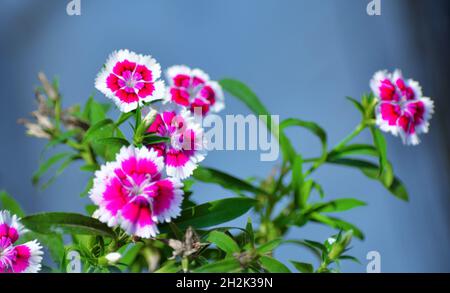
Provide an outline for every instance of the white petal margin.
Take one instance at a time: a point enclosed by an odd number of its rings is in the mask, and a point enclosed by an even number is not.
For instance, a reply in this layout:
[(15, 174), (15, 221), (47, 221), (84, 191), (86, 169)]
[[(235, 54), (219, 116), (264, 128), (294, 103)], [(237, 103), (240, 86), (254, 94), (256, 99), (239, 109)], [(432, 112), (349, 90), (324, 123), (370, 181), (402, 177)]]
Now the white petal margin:
[[(381, 130), (385, 132), (390, 133), (395, 136), (398, 136), (400, 130), (398, 129), (400, 128), (397, 124), (397, 120), (395, 125), (389, 125), (389, 121), (382, 119), (381, 109), (381, 105), (384, 103), (382, 102), (378, 104), (378, 106), (376, 108), (376, 124), (380, 129)], [(392, 104), (387, 102), (386, 102), (388, 104)]]
[(174, 192), (173, 198), (168, 209), (164, 211), (162, 211), (158, 216), (157, 214), (157, 219), (158, 223), (171, 222), (171, 219), (173, 219), (177, 218), (181, 213), (181, 206), (183, 199), (183, 183), (177, 179), (173, 178), (168, 178), (164, 180), (168, 180), (172, 183), (173, 189), (173, 194)]
[(155, 164), (157, 169), (157, 173), (161, 173), (164, 167), (164, 158), (158, 154), (155, 150), (145, 147), (137, 148), (133, 146), (123, 146), (120, 150), (116, 157), (116, 160), (119, 165), (123, 162), (132, 157), (136, 157), (138, 159), (147, 159), (151, 161)]
[[(107, 97), (112, 100), (121, 111), (126, 113), (131, 111), (142, 105), (146, 102), (149, 102), (154, 100), (163, 99), (166, 91), (164, 81), (158, 80), (161, 76), (161, 66), (151, 55), (141, 55), (126, 49), (124, 50), (115, 51), (110, 54), (105, 64), (97, 76), (95, 82), (95, 87)], [(153, 94), (148, 96), (144, 99), (140, 98), (138, 102), (126, 103), (120, 100), (107, 86), (106, 80), (109, 75), (113, 73), (113, 69), (117, 62), (121, 62), (126, 60), (137, 63), (137, 65), (145, 65), (152, 73), (152, 80), (155, 88)]]
[[(415, 127), (415, 133), (413, 134), (406, 133), (400, 126), (399, 128), (399, 132), (402, 139), (403, 144), (408, 145), (418, 145), (421, 141), (418, 135), (422, 133), (426, 134), (429, 130), (429, 122), (434, 112), (434, 103), (429, 97), (424, 97), (417, 100), (423, 102), (424, 106), (424, 115), (423, 122)], [(417, 102), (416, 100), (413, 102)]]
[(215, 96), (215, 102), (210, 108), (211, 111), (217, 113), (225, 109), (225, 105), (224, 94), (222, 88), (218, 82), (214, 81), (211, 81), (207, 84), (214, 90)]
[(192, 130), (195, 136), (194, 147), (194, 151), (187, 162), (182, 166), (174, 166), (166, 164), (166, 174), (171, 177), (178, 178), (182, 180), (192, 175), (194, 170), (197, 168), (198, 164), (204, 160), (207, 154), (207, 148), (208, 150), (206, 135), (205, 137), (203, 129), (200, 125), (188, 110), (182, 109), (179, 115), (181, 115), (186, 123), (185, 124), (186, 130)]
[(376, 72), (370, 82), (370, 86), (372, 91), (375, 95), (376, 97), (380, 97), (380, 91), (379, 87), (380, 87), (382, 81), (386, 79), (391, 80), (392, 78), (391, 74), (386, 70), (381, 70)]
[(173, 82), (174, 77), (180, 74), (191, 76), (192, 75), (191, 70), (188, 66), (184, 65), (176, 65), (169, 67), (166, 71), (166, 79), (168, 80), (168, 84), (171, 86), (174, 85), (174, 80)]
[(9, 228), (10, 227), (14, 228), (17, 232), (19, 237), (27, 231), (21, 223), (19, 218), (15, 215), (11, 215), (10, 211), (4, 210), (0, 212), (0, 225), (6, 224)]
[(120, 226), (128, 235), (132, 235), (147, 239), (152, 237), (156, 237), (157, 234), (159, 234), (159, 231), (155, 222), (151, 225), (141, 226), (126, 219), (122, 218)]
[(423, 97), (419, 100), (424, 104), (424, 115), (423, 122), (420, 124), (416, 126), (416, 131), (418, 134), (423, 133), (428, 133), (429, 129), (429, 121), (431, 120), (432, 116), (434, 113), (434, 102), (428, 97)]
[(27, 246), (30, 251), (30, 257), (28, 260), (28, 266), (25, 270), (24, 273), (38, 273), (41, 269), (41, 263), (43, 258), (42, 256), (43, 254), (42, 247), (37, 240), (33, 240), (22, 245)]

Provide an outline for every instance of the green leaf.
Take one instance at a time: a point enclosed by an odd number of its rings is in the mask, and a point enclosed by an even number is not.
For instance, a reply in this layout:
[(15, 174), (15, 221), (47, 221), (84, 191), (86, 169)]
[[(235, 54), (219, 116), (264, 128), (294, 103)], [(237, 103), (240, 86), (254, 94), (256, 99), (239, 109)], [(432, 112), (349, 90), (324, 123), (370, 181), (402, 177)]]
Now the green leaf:
[(134, 262), (145, 243), (139, 242), (135, 243), (130, 243), (125, 245), (120, 248), (117, 252), (121, 254), (122, 256), (119, 261), (119, 262), (118, 266), (121, 271), (126, 271), (130, 265)]
[(145, 145), (149, 145), (161, 143), (168, 142), (170, 139), (168, 137), (164, 137), (157, 135), (152, 134), (144, 136), (142, 143)]
[(256, 249), (257, 252), (262, 255), (263, 254), (271, 253), (274, 250), (281, 244), (283, 240), (280, 238), (276, 239), (274, 239), (263, 244)]
[(82, 114), (82, 119), (89, 121), (91, 125), (93, 125), (106, 118), (106, 113), (109, 108), (109, 105), (105, 104), (101, 104), (95, 101), (93, 97), (91, 95), (85, 105), (84, 110)]
[(117, 127), (123, 124), (124, 123), (135, 114), (134, 113), (132, 110), (131, 112), (123, 113), (121, 115), (118, 119), (116, 123), (115, 122), (116, 127)]
[[(280, 131), (282, 131), (289, 127), (295, 126), (304, 128), (308, 130), (319, 138), (322, 145), (322, 157), (321, 155), (322, 160), (325, 160), (327, 153), (327, 135), (323, 128), (321, 127), (317, 124), (313, 122), (300, 120), (301, 119), (290, 118), (281, 122), (280, 127)], [(287, 143), (291, 143), (289, 142), (284, 142)], [(282, 146), (283, 149), (283, 143), (281, 146)]]
[[(230, 198), (209, 202), (183, 210), (180, 217), (174, 220), (174, 223), (181, 229), (185, 229), (190, 226), (192, 226), (197, 229), (214, 226), (230, 221), (243, 215), (251, 208), (255, 205), (256, 201), (249, 198), (237, 197), (235, 198)], [(160, 231), (163, 233), (169, 231), (169, 226), (166, 224), (161, 226)]]
[(265, 107), (260, 101), (254, 92), (247, 86), (243, 83), (237, 80), (229, 79), (223, 79), (219, 81), (219, 82), (223, 89), (232, 95), (240, 100), (253, 112), (258, 115), (264, 115), (268, 116), (270, 114)]
[(38, 184), (39, 181), (42, 176), (43, 175), (54, 165), (68, 156), (73, 155), (70, 153), (60, 153), (55, 155), (54, 155), (47, 160), (47, 161), (40, 165), (38, 170), (33, 174), (32, 181), (34, 185)]
[(53, 183), (56, 179), (58, 177), (64, 172), (66, 168), (70, 166), (70, 164), (81, 158), (77, 155), (72, 155), (61, 163), (61, 164), (58, 168), (55, 173), (47, 182), (42, 185), (42, 190), (44, 190)]
[(292, 171), (292, 181), (291, 185), (294, 192), (296, 206), (299, 207), (303, 207), (305, 204), (305, 198), (303, 198), (301, 192), (301, 188), (303, 184), (303, 172), (302, 168), (303, 160), (301, 156), (302, 155), (296, 155), (293, 162)]
[(129, 146), (130, 144), (127, 140), (122, 138), (116, 137), (111, 137), (107, 138), (102, 138), (98, 140), (98, 143), (101, 144), (105, 144), (109, 146), (113, 146), (119, 148), (119, 149), (123, 146)]
[(358, 207), (367, 205), (366, 204), (366, 203), (362, 201), (352, 198), (341, 198), (343, 199), (338, 199), (323, 203), (318, 203), (311, 206), (311, 211), (316, 212), (324, 213), (341, 212), (349, 210)]
[(265, 123), (268, 129), (277, 139), (280, 138), (280, 141), (286, 141), (287, 139), (283, 133), (279, 130), (278, 125), (273, 125), (272, 117), (255, 93), (246, 85), (238, 80), (230, 79), (223, 79), (219, 81), (219, 82), (223, 89), (232, 95), (237, 98), (247, 106), (252, 112), (260, 117)]
[(364, 235), (360, 229), (352, 224), (340, 219), (332, 217), (329, 217), (322, 214), (316, 213), (311, 214), (311, 218), (313, 221), (321, 223), (336, 229), (347, 231), (348, 231), (352, 230), (354, 235), (358, 238), (362, 240), (364, 239)]
[(225, 252), (230, 255), (240, 252), (240, 249), (237, 243), (231, 237), (224, 233), (219, 231), (214, 231), (210, 232), (206, 240), (207, 241), (213, 243), (219, 248)]
[(346, 145), (342, 147), (338, 150), (334, 150), (329, 154), (329, 158), (332, 159), (340, 158), (352, 155), (366, 155), (378, 157), (378, 151), (374, 146), (365, 144), (352, 144), (350, 145)]
[(344, 158), (342, 159), (332, 159), (328, 160), (329, 163), (352, 167), (360, 169), (368, 178), (379, 180), (385, 187), (389, 191), (395, 196), (403, 200), (408, 201), (408, 194), (406, 189), (401, 181), (396, 176), (390, 185), (386, 185), (386, 181), (379, 173), (379, 166), (371, 162), (363, 160), (357, 159)]
[(200, 166), (194, 171), (193, 176), (195, 179), (203, 182), (217, 184), (223, 187), (223, 188), (237, 192), (243, 191), (247, 191), (251, 192), (255, 194), (268, 194), (267, 192), (261, 189), (254, 186), (247, 182), (230, 175), (218, 170), (212, 168), (202, 167)]
[(181, 269), (179, 265), (177, 264), (176, 260), (169, 260), (162, 264), (161, 266), (157, 271), (156, 269), (155, 273), (176, 273), (180, 271)]
[(356, 257), (348, 255), (341, 255), (339, 258), (339, 260), (349, 260), (361, 265), (362, 264)]
[(105, 119), (98, 122), (90, 127), (85, 134), (83, 139), (83, 143), (91, 141), (95, 139), (97, 139), (96, 133), (102, 130), (106, 127), (114, 124), (114, 122), (110, 119)]
[(254, 248), (255, 244), (255, 240), (253, 227), (251, 218), (249, 216), (247, 221), (246, 228), (246, 233), (245, 235), (249, 238), (249, 242), (252, 248)]
[(351, 97), (346, 97), (347, 99), (348, 100), (353, 103), (356, 108), (360, 111), (363, 116), (364, 116), (365, 112), (365, 110), (363, 106), (360, 102), (355, 99)]
[(9, 212), (18, 216), (18, 217), (22, 217), (26, 215), (25, 214), (20, 205), (15, 199), (6, 192), (1, 190), (0, 195), (0, 209), (11, 211)]
[(46, 213), (41, 213), (24, 217), (21, 222), (30, 230), (43, 234), (60, 233), (90, 235), (98, 235), (102, 236), (115, 237), (115, 233), (105, 224), (93, 218), (74, 213), (54, 212), (50, 212)]
[(273, 258), (268, 256), (260, 256), (259, 261), (264, 269), (271, 273), (289, 273), (291, 272), (284, 264)]
[(323, 252), (326, 252), (326, 247), (321, 243), (315, 241), (307, 240), (286, 240), (282, 242), (285, 244), (294, 244), (306, 248), (311, 252), (320, 260)]
[(198, 268), (193, 271), (195, 273), (222, 273), (226, 272), (228, 273), (237, 272), (241, 271), (241, 266), (239, 262), (235, 259), (233, 258), (225, 258), (225, 259), (211, 263), (205, 265)]
[(389, 162), (387, 156), (387, 145), (384, 137), (380, 130), (372, 126), (370, 128), (375, 146), (376, 146), (379, 156), (380, 173), (386, 186), (390, 186), (394, 180), (394, 176), (393, 172), (392, 167)]
[(79, 133), (81, 131), (78, 129), (72, 129), (59, 135), (48, 142), (44, 149), (44, 151), (48, 149), (61, 143), (62, 143), (70, 138), (71, 138)]
[(290, 261), (299, 272), (304, 273), (313, 273), (314, 271), (313, 265), (306, 263), (294, 261), (290, 260), (292, 261)]

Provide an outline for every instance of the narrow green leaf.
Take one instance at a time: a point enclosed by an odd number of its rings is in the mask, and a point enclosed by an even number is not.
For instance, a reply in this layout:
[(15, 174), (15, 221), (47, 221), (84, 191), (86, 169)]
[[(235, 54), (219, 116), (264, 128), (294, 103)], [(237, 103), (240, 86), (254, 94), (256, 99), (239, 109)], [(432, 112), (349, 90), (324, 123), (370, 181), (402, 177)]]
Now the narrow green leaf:
[(351, 97), (347, 97), (345, 98), (354, 104), (354, 105), (361, 113), (363, 116), (365, 113), (365, 111), (363, 106), (360, 102), (355, 99)]
[(304, 128), (308, 130), (319, 138), (322, 145), (322, 153), (326, 155), (327, 147), (327, 135), (324, 129), (321, 127), (316, 123), (308, 121), (304, 121), (299, 119), (293, 118), (288, 118), (280, 123), (280, 130), (284, 130), (289, 127), (296, 126)]
[(305, 205), (304, 198), (303, 199), (301, 193), (301, 189), (303, 182), (303, 171), (302, 167), (303, 161), (301, 155), (296, 155), (293, 162), (292, 169), (292, 180), (291, 185), (294, 192), (296, 206), (298, 207), (302, 207)]
[(125, 245), (120, 248), (117, 252), (121, 254), (122, 256), (119, 261), (119, 262), (118, 266), (121, 271), (126, 271), (129, 267), (135, 260), (139, 254), (141, 250), (145, 243), (139, 242), (136, 243), (130, 243)]
[(241, 266), (239, 262), (235, 259), (233, 258), (225, 258), (225, 259), (217, 261), (216, 262), (207, 264), (198, 268), (193, 271), (195, 273), (220, 273), (229, 272), (227, 273), (237, 272), (241, 271)]
[(115, 237), (115, 233), (105, 224), (93, 218), (74, 213), (54, 212), (47, 213), (41, 213), (28, 216), (22, 218), (22, 222), (28, 229), (42, 234), (61, 233), (72, 234), (95, 235)]
[(279, 238), (267, 242), (263, 244), (256, 249), (257, 252), (262, 255), (263, 254), (271, 253), (274, 250), (281, 244), (283, 240), (280, 238)]
[(268, 256), (260, 256), (259, 261), (264, 269), (271, 273), (289, 273), (291, 272), (284, 264), (273, 258)]
[(349, 260), (361, 265), (362, 264), (356, 257), (348, 255), (341, 255), (339, 258), (339, 260)]
[(383, 179), (386, 186), (390, 186), (394, 179), (394, 177), (390, 163), (388, 162), (387, 153), (387, 145), (384, 137), (380, 130), (372, 126), (370, 128), (372, 135), (374, 143), (378, 151), (379, 157), (380, 173)]
[(131, 112), (123, 113), (121, 115), (118, 119), (115, 124), (116, 126), (117, 127), (123, 124), (124, 123), (135, 114), (134, 113), (132, 110)]
[(406, 189), (401, 181), (396, 176), (390, 185), (385, 184), (387, 180), (380, 176), (379, 171), (379, 166), (371, 162), (366, 161), (358, 159), (343, 158), (341, 159), (332, 159), (328, 160), (329, 163), (351, 167), (358, 168), (369, 178), (379, 180), (386, 188), (389, 191), (395, 196), (403, 200), (408, 201), (408, 194)]
[(240, 252), (240, 249), (238, 245), (231, 237), (224, 233), (219, 231), (213, 231), (207, 236), (206, 241), (213, 243), (219, 248), (225, 252), (230, 255)]
[(52, 166), (56, 164), (60, 161), (69, 156), (73, 154), (70, 153), (59, 153), (55, 155), (54, 155), (47, 160), (47, 161), (40, 165), (39, 169), (33, 174), (32, 181), (34, 185), (38, 184), (38, 183), (40, 179)]
[(290, 260), (292, 261), (290, 261), (299, 272), (304, 273), (313, 273), (314, 271), (314, 269), (312, 264), (300, 262), (294, 261)]
[(155, 273), (176, 273), (180, 271), (181, 269), (180, 267), (175, 260), (169, 260), (162, 264), (161, 266), (157, 271), (156, 269)]
[(251, 218), (249, 216), (247, 222), (246, 227), (246, 231), (247, 233), (245, 234), (249, 239), (248, 243), (249, 242), (252, 248), (254, 248), (255, 244), (255, 240), (253, 227)]
[(157, 135), (151, 134), (153, 135), (146, 135), (143, 139), (143, 144), (146, 145), (150, 145), (155, 144), (168, 142), (169, 140), (169, 138), (168, 137), (164, 137)]
[(358, 207), (367, 205), (366, 204), (366, 203), (362, 201), (352, 198), (340, 198), (342, 199), (338, 199), (323, 203), (318, 203), (311, 206), (310, 211), (313, 212), (328, 213), (337, 212), (341, 212), (349, 210)]
[(64, 172), (66, 168), (70, 166), (70, 164), (81, 158), (77, 155), (72, 155), (61, 163), (61, 164), (58, 168), (55, 173), (47, 182), (42, 185), (42, 190), (44, 190), (50, 186), (56, 179), (58, 177)]
[(95, 134), (99, 131), (106, 127), (114, 124), (114, 122), (110, 119), (104, 119), (91, 126), (85, 134), (83, 139), (83, 143), (90, 141), (95, 138), (96, 138)]
[(352, 155), (366, 155), (378, 157), (378, 153), (377, 149), (373, 146), (372, 145), (360, 144), (352, 144), (350, 145), (346, 145), (337, 150), (332, 151), (329, 155), (330, 160), (331, 159), (335, 159), (344, 157)]
[(122, 138), (116, 137), (111, 137), (107, 138), (102, 138), (97, 141), (100, 144), (104, 144), (110, 146), (114, 146), (120, 148), (123, 146), (129, 146), (130, 144), (127, 140)]
[[(192, 226), (196, 229), (214, 226), (230, 221), (243, 215), (255, 205), (256, 201), (249, 198), (238, 197), (234, 198), (230, 198), (209, 202), (183, 210), (180, 217), (174, 220), (174, 223), (181, 229), (185, 229), (190, 226)], [(169, 231), (169, 226), (166, 224), (160, 227), (160, 231), (163, 233)]]
[(22, 217), (26, 215), (25, 214), (20, 205), (15, 199), (6, 192), (1, 190), (0, 195), (0, 209), (11, 211), (9, 212), (18, 216), (18, 217)]
[(195, 179), (203, 182), (217, 184), (223, 187), (223, 188), (237, 192), (243, 191), (247, 191), (251, 192), (255, 194), (268, 194), (267, 192), (259, 188), (258, 188), (247, 182), (225, 173), (216, 169), (199, 166), (194, 172), (193, 176)]
[(347, 231), (348, 231), (352, 230), (354, 235), (358, 238), (362, 240), (364, 239), (364, 235), (360, 229), (352, 224), (340, 219), (332, 217), (329, 217), (322, 214), (316, 213), (311, 214), (311, 218), (313, 221), (321, 223), (336, 229)]

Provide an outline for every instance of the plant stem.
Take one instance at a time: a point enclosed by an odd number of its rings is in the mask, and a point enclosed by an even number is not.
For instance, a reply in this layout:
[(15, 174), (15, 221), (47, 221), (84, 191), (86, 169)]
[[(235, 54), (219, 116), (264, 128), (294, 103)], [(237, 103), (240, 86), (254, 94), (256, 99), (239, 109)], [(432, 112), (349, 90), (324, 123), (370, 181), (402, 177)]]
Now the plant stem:
[(339, 150), (344, 147), (348, 143), (363, 131), (367, 126), (365, 123), (361, 122), (354, 130), (352, 133), (351, 133), (335, 146), (333, 150), (335, 151)]

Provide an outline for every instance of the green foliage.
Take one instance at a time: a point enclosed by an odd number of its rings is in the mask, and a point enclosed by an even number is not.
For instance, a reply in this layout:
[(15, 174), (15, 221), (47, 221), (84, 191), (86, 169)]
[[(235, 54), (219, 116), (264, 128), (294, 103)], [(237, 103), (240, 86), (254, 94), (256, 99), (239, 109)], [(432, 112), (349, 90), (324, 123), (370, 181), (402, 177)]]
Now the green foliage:
[[(84, 272), (134, 272), (153, 271), (159, 273), (194, 272), (204, 273), (241, 272), (260, 272), (287, 273), (291, 270), (276, 258), (276, 251), (285, 243), (305, 248), (317, 257), (317, 265), (290, 259), (290, 263), (296, 271), (304, 273), (340, 271), (339, 265), (342, 260), (360, 261), (347, 253), (352, 238), (364, 239), (364, 234), (357, 226), (343, 219), (342, 213), (366, 206), (365, 202), (353, 197), (326, 199), (327, 192), (312, 174), (326, 163), (361, 171), (367, 178), (378, 181), (393, 195), (403, 200), (409, 200), (406, 188), (396, 176), (388, 157), (387, 144), (381, 132), (375, 127), (374, 112), (377, 101), (372, 95), (365, 95), (359, 100), (347, 98), (361, 114), (361, 120), (354, 130), (330, 149), (326, 131), (317, 123), (296, 118), (284, 119), (278, 126), (272, 119), (269, 111), (254, 92), (242, 82), (232, 79), (222, 79), (220, 84), (226, 92), (245, 104), (255, 114), (259, 116), (278, 141), (283, 157), (279, 165), (265, 178), (241, 179), (217, 169), (198, 166), (191, 179), (184, 180), (184, 200), (181, 215), (168, 223), (158, 223), (159, 235), (154, 239), (143, 239), (128, 235), (119, 226), (113, 229), (91, 217), (97, 206), (90, 204), (85, 207), (87, 216), (71, 213), (51, 212), (26, 216), (16, 201), (5, 192), (0, 192), (0, 207), (22, 217), (22, 222), (31, 231), (20, 240), (37, 239), (48, 249), (54, 262), (59, 267), (53, 271), (65, 271), (68, 264), (67, 255), (73, 249), (80, 253)], [(50, 137), (45, 150), (61, 145), (69, 149), (51, 156), (39, 166), (31, 181), (36, 185), (54, 168), (54, 173), (43, 187), (47, 186), (70, 165), (76, 161), (84, 161), (79, 170), (90, 173), (90, 177), (80, 195), (87, 196), (93, 185), (94, 173), (103, 163), (114, 160), (121, 147), (132, 145), (140, 147), (170, 142), (170, 138), (147, 132), (156, 112), (151, 112), (144, 118), (140, 107), (113, 120), (108, 114), (111, 104), (97, 103), (91, 95), (83, 107), (61, 108), (61, 96), (56, 85), (44, 84), (42, 91), (49, 98), (46, 103), (52, 113), (50, 120), (56, 126), (46, 134)], [(288, 128), (292, 131), (302, 129), (315, 136), (321, 143), (316, 157), (304, 157), (286, 134)], [(285, 239), (291, 227), (302, 227), (312, 222), (328, 226), (332, 236), (324, 242), (305, 239)], [(192, 192), (191, 186), (196, 182), (214, 184), (234, 193), (236, 197), (214, 200), (215, 194), (208, 195), (211, 201), (198, 205), (191, 196)], [(249, 212), (255, 221), (249, 216), (245, 228), (222, 226), (227, 223)], [(370, 130), (372, 143), (361, 143), (352, 141), (364, 130)], [(117, 251), (121, 256), (117, 263), (109, 263), (106, 256)], [(129, 126), (132, 131), (132, 137), (126, 137), (122, 128)], [(71, 243), (64, 245), (63, 235), (71, 236)]]
[(106, 236), (115, 238), (115, 233), (108, 226), (93, 218), (74, 213), (52, 212), (48, 213), (43, 213), (27, 216), (22, 219), (22, 223), (29, 229), (36, 232), (46, 234), (59, 233)]
[[(221, 224), (232, 220), (245, 214), (255, 203), (254, 199), (244, 198), (227, 198), (221, 200), (213, 201), (183, 210), (180, 217), (174, 220), (177, 226), (182, 229), (185, 229), (190, 226), (198, 228), (205, 228)], [(168, 225), (161, 225), (160, 232), (170, 231)]]

